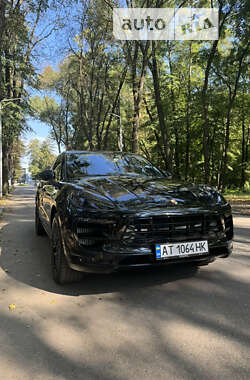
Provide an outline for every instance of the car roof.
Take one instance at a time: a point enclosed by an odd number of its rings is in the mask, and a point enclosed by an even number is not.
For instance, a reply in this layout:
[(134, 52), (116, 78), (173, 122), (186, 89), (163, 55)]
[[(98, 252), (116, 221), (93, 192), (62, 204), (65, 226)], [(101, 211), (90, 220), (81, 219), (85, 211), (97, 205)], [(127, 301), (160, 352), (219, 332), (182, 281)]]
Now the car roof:
[(64, 154), (95, 154), (125, 154), (134, 154), (132, 153), (117, 151), (92, 151), (76, 150), (71, 150), (69, 151), (65, 151), (60, 154)]

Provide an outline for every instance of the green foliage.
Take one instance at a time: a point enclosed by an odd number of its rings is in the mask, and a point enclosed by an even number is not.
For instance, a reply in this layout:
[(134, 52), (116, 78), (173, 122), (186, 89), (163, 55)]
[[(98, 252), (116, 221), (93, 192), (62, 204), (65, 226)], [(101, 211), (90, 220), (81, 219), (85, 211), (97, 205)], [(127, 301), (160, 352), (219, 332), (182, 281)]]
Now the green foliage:
[[(42, 96), (29, 99), (25, 91), (24, 82), (37, 87), (38, 81), (32, 63), (30, 47), (32, 25), (38, 10), (37, 1), (25, 0), (19, 9), (9, 9), (1, 53), (2, 72), (1, 88), (4, 98), (27, 97), (27, 102), (11, 102), (3, 106), (3, 145), (10, 149), (22, 131), (27, 128), (24, 115), (28, 113), (50, 126), (52, 139), (57, 143), (59, 152), (62, 147), (70, 148), (98, 150), (102, 149), (119, 150), (120, 116), (122, 126), (125, 151), (131, 151), (136, 137), (134, 131), (135, 118), (140, 152), (163, 169), (168, 166), (177, 177), (185, 178), (190, 181), (202, 182), (204, 178), (204, 168), (207, 159), (209, 168), (209, 182), (214, 186), (248, 188), (250, 181), (250, 125), (249, 62), (249, 1), (225, 0), (221, 10), (220, 21), (224, 20), (218, 45), (212, 55), (207, 90), (203, 93), (206, 70), (213, 47), (213, 41), (164, 41), (150, 42), (146, 57), (143, 53), (147, 43), (115, 41), (112, 34), (112, 6), (123, 6), (122, 0), (94, 0), (66, 2), (74, 5), (74, 18), (71, 31), (66, 37), (69, 42), (69, 50), (65, 50), (65, 57), (56, 70), (48, 65), (39, 77), (39, 84)], [(189, 1), (188, 6), (211, 7), (211, 2), (207, 0), (198, 1)], [(160, 1), (162, 7), (183, 6), (183, 1)], [(207, 131), (208, 135), (204, 140), (204, 108), (207, 112)], [(49, 2), (44, 0), (41, 4), (41, 12), (46, 12)], [(158, 84), (152, 70), (154, 56), (156, 63)], [(146, 6), (142, 0), (135, 0), (134, 7)], [(38, 163), (34, 161), (32, 171), (40, 170)], [(151, 7), (157, 6), (160, 2), (150, 1)], [(49, 3), (57, 7), (60, 2), (55, 0)], [(146, 58), (146, 71), (142, 72), (144, 62)], [(205, 146), (209, 151), (206, 157)]]
[(21, 166), (21, 159), (25, 154), (26, 150), (25, 146), (23, 142), (20, 138), (16, 138), (12, 146), (11, 155), (11, 166), (10, 164), (11, 170), (10, 169), (11, 175), (10, 174), (12, 184), (20, 178), (21, 178), (22, 174), (23, 174), (23, 170)]
[(31, 174), (33, 179), (39, 172), (40, 172), (51, 167), (56, 157), (54, 153), (53, 145), (51, 141), (48, 139), (42, 142), (37, 139), (32, 139), (27, 149), (27, 152), (29, 156), (29, 171)]

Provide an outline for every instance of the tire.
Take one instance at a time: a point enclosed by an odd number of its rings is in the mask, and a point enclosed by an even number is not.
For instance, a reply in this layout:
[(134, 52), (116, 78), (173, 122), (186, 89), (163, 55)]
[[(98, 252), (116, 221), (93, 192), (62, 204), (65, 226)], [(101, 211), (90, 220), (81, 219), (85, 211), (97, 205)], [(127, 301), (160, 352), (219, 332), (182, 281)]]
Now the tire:
[(84, 276), (83, 272), (79, 272), (71, 269), (68, 264), (64, 253), (63, 248), (60, 229), (57, 216), (55, 214), (52, 224), (52, 234), (51, 238), (52, 248), (51, 257), (52, 275), (55, 282), (61, 285), (68, 283), (71, 283), (81, 281)]
[(36, 204), (35, 213), (35, 231), (38, 236), (42, 236), (46, 234), (45, 230), (42, 224), (39, 216), (39, 212)]

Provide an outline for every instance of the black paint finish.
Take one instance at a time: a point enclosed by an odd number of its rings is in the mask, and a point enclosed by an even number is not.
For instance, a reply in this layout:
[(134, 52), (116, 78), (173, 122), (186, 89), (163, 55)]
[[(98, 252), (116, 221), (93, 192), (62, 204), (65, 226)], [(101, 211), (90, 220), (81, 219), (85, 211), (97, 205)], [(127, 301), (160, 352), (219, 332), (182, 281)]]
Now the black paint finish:
[[(230, 206), (217, 190), (205, 185), (198, 185), (175, 182), (171, 177), (154, 167), (146, 160), (136, 155), (111, 152), (87, 152), (74, 151), (62, 153), (57, 159), (51, 172), (40, 173), (36, 200), (36, 205), (40, 219), (48, 235), (51, 236), (52, 221), (56, 214), (59, 220), (64, 252), (69, 265), (72, 269), (89, 272), (102, 272), (107, 273), (124, 268), (133, 268), (165, 265), (171, 263), (196, 262), (199, 266), (214, 261), (216, 257), (228, 257), (232, 251), (233, 225)], [(158, 262), (155, 256), (155, 244), (173, 242), (199, 241), (197, 240), (208, 240), (210, 254), (171, 258)]]

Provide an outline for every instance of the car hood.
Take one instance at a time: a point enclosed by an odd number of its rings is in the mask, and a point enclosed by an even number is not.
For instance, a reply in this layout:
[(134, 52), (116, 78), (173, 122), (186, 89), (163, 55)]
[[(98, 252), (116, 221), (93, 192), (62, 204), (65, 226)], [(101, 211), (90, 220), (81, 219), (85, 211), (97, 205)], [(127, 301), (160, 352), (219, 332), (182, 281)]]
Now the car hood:
[(156, 178), (131, 177), (122, 176), (118, 177), (89, 177), (75, 182), (74, 185), (78, 190), (78, 197), (82, 197), (87, 201), (92, 203), (96, 201), (100, 205), (103, 203), (115, 206), (120, 209), (128, 209), (133, 211), (157, 207), (172, 208), (204, 208), (226, 204), (225, 199), (221, 196), (219, 192), (209, 186), (203, 185), (187, 184), (170, 180), (167, 178)]

